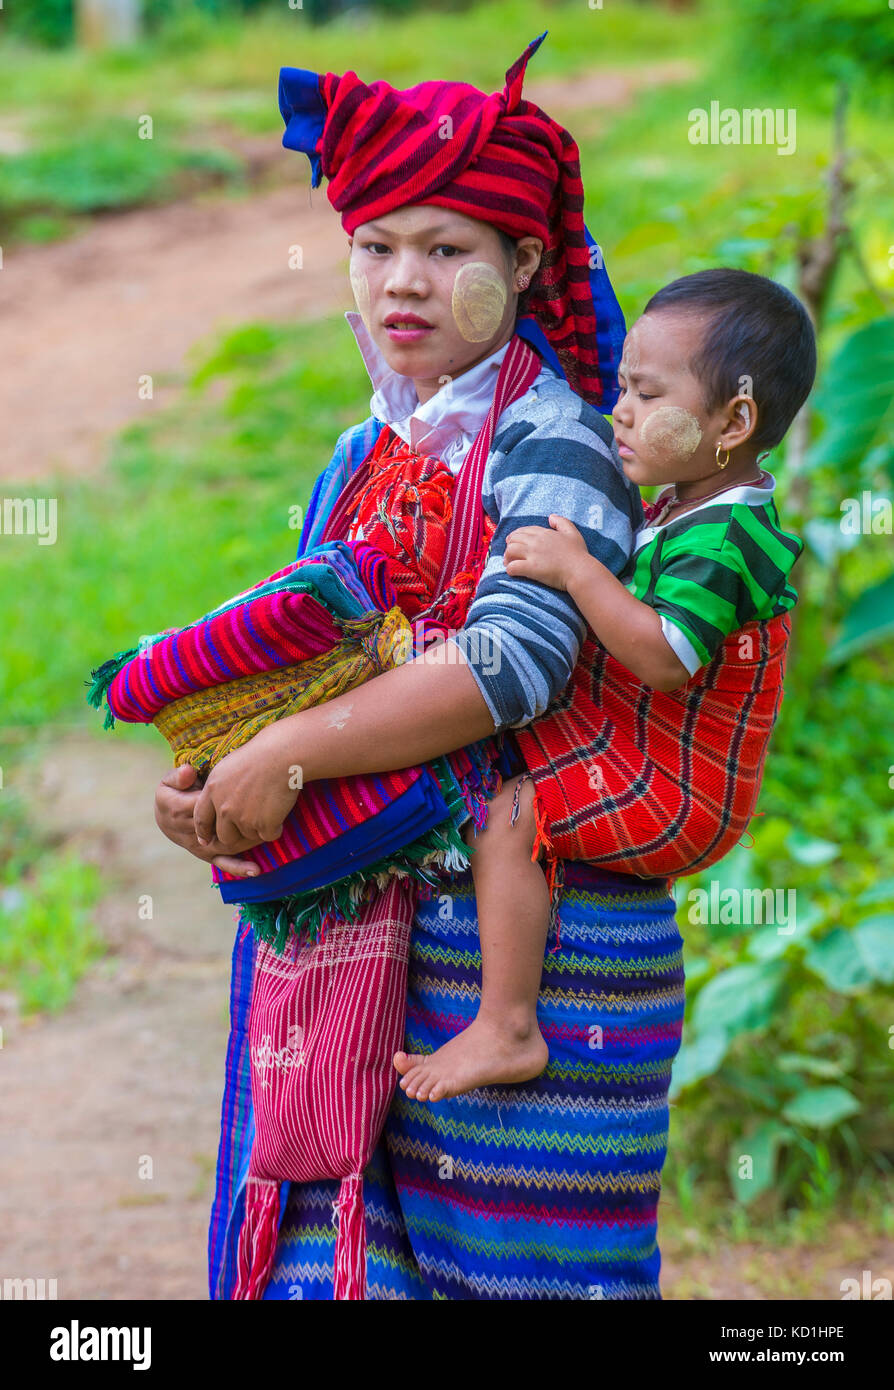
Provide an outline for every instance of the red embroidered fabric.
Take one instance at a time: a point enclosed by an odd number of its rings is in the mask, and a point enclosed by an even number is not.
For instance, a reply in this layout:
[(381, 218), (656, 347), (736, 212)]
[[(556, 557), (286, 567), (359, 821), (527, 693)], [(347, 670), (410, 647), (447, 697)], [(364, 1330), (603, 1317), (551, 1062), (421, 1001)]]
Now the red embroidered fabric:
[(348, 540), (362, 539), (377, 547), (388, 559), (388, 574), (398, 593), (400, 606), (409, 618), (415, 617), (433, 598), (446, 551), (446, 527), (452, 515), (451, 497), (456, 477), (442, 460), (413, 451), (397, 434), (384, 429), (369, 460), (370, 477), (361, 494), (348, 533)]
[[(453, 513), (452, 499), (457, 478), (441, 459), (418, 453), (386, 425), (369, 459), (370, 476), (359, 495), (347, 533), (347, 540), (363, 539), (386, 555), (389, 578), (397, 591), (399, 607), (412, 620), (428, 609), (436, 593), (447, 545), (447, 529)], [(483, 554), (472, 557), (472, 566), (455, 577), (450, 586), (456, 610), (463, 620), (477, 584), (495, 524), (485, 515)]]

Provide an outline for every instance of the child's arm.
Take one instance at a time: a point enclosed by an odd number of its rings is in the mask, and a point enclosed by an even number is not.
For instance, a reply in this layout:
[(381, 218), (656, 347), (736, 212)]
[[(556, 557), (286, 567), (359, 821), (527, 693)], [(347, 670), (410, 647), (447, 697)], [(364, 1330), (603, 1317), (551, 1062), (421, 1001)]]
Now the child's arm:
[(659, 691), (674, 690), (688, 681), (690, 675), (665, 638), (659, 614), (647, 604), (634, 597), (616, 577), (595, 557), (589, 555), (569, 577), (568, 592), (589, 624), (611, 655), (647, 685)]
[(678, 688), (691, 678), (664, 636), (659, 613), (633, 596), (608, 568), (589, 553), (578, 529), (565, 517), (550, 515), (551, 532), (542, 527), (521, 527), (508, 538), (504, 561), (508, 574), (519, 574), (567, 591), (594, 632), (612, 656), (650, 687), (664, 692)]

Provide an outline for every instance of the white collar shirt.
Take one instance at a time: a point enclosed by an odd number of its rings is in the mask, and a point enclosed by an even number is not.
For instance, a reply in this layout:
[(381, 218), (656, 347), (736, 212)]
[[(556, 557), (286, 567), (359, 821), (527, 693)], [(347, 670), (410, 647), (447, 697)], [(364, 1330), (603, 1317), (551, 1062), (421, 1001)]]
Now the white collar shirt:
[(455, 475), (483, 424), (492, 403), (499, 370), (510, 344), (505, 344), (457, 378), (445, 380), (444, 385), (426, 402), (420, 404), (413, 380), (394, 371), (374, 341), (358, 312), (346, 311), (345, 317), (354, 334), (374, 389), (370, 402), (370, 414), (386, 423), (415, 451), (442, 459)]

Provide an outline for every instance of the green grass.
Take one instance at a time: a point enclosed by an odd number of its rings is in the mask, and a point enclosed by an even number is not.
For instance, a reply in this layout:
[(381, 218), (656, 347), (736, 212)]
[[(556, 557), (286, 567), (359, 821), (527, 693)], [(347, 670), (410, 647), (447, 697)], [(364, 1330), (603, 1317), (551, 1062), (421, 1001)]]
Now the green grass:
[(575, 2), (544, 6), (533, 0), (502, 0), (455, 11), (418, 11), (405, 17), (377, 14), (372, 24), (360, 27), (344, 17), (315, 28), (300, 10), (275, 9), (245, 19), (187, 13), (156, 37), (144, 39), (133, 51), (96, 54), (74, 49), (44, 52), (7, 39), (0, 55), (0, 111), (19, 112), (44, 125), (59, 124), (58, 110), (70, 121), (129, 110), (175, 111), (188, 118), (223, 112), (234, 95), (268, 96), (271, 129), (280, 125), (276, 96), (279, 66), (289, 65), (339, 73), (351, 68), (404, 87), (428, 78), (457, 78), (490, 90), (500, 89), (505, 70), (529, 41), (548, 29), (548, 37), (528, 67), (530, 78), (560, 76), (590, 66), (636, 66), (647, 52), (664, 58), (692, 53), (695, 39), (715, 37), (724, 22), (721, 14), (673, 15), (664, 7), (617, 2), (598, 12)]
[(0, 168), (0, 233), (34, 241), (47, 240), (69, 227), (73, 217), (137, 204), (167, 201), (213, 183), (239, 184), (244, 168), (240, 160), (221, 148), (180, 148), (161, 139), (138, 140), (134, 125), (119, 118), (104, 123), (101, 130), (79, 132), (77, 136), (7, 160)]
[(97, 869), (68, 855), (39, 868), (31, 879), (0, 888), (0, 989), (16, 993), (23, 1013), (60, 1011), (69, 1001), (78, 978), (104, 952), (104, 946), (92, 922), (91, 910), (101, 895), (101, 880)]
[[(77, 980), (106, 949), (92, 921), (92, 909), (101, 896), (102, 881), (98, 869), (70, 854), (59, 854), (36, 833), (21, 799), (8, 787), (0, 795), (0, 991), (16, 994), (22, 1014), (59, 1011), (69, 1002)], [(7, 759), (5, 770), (8, 781), (10, 765)]]

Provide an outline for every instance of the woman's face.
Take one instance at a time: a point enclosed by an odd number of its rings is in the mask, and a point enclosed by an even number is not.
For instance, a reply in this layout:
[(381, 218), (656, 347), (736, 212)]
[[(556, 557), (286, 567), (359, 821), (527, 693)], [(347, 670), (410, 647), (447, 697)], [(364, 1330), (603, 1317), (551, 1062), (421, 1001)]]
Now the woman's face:
[[(450, 379), (459, 376), (508, 341), (514, 331), (518, 293), (513, 266), (508, 263), (497, 231), (487, 223), (435, 205), (421, 204), (402, 208), (356, 228), (351, 240), (350, 276), (357, 307), (370, 334), (394, 371), (414, 379), (420, 402), (429, 399)], [(534, 275), (543, 243), (528, 236), (518, 243), (517, 270)], [(424, 323), (404, 330), (389, 325), (410, 316)]]

